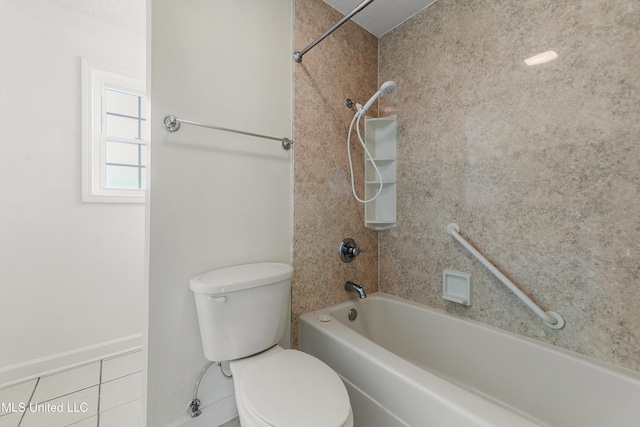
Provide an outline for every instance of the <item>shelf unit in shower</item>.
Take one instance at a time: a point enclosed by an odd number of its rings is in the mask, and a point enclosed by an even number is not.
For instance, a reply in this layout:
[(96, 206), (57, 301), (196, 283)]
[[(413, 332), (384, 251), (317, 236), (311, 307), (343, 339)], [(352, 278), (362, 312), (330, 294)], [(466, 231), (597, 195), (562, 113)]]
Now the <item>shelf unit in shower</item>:
[[(375, 200), (365, 204), (365, 227), (376, 230), (386, 230), (396, 227), (396, 150), (397, 116), (393, 115), (380, 118), (365, 118), (365, 143), (372, 157), (382, 176), (383, 187), (380, 196)], [(378, 191), (380, 184), (379, 178), (374, 169), (371, 161), (365, 154), (365, 199), (372, 198)]]

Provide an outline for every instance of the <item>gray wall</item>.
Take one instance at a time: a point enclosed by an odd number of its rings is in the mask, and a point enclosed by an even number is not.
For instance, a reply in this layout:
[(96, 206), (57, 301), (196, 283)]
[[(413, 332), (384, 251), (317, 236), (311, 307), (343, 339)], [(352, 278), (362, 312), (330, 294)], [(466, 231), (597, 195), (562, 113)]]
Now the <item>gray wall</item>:
[(209, 270), (239, 264), (269, 261), (291, 263), (291, 234), (292, 152), (283, 150), (278, 142), (186, 125), (171, 135), (161, 127), (162, 117), (167, 114), (190, 120), (256, 133), (292, 138), (292, 76), (291, 72), (292, 4), (290, 0), (240, 2), (196, 0), (184, 4), (170, 0), (158, 0), (152, 2), (151, 73), (152, 122), (151, 177), (148, 225), (149, 229), (149, 285), (147, 403), (147, 425), (220, 425), (236, 415), (232, 381), (223, 377), (218, 369), (210, 369), (201, 384), (199, 397), (205, 410), (197, 419), (190, 419), (185, 410), (192, 397), (195, 382), (205, 363), (193, 295), (189, 288), (189, 278)]

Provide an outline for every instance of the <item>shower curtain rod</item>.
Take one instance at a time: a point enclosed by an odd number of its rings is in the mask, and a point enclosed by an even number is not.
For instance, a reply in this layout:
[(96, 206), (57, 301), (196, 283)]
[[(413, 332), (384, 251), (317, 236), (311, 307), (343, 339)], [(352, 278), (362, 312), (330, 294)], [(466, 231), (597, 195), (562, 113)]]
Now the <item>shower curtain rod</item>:
[(375, 0), (365, 0), (351, 12), (343, 17), (339, 22), (335, 24), (310, 44), (301, 51), (294, 52), (293, 56), (294, 62), (301, 63), (303, 55), (307, 53), (311, 49), (325, 38), (343, 24)]
[(178, 117), (171, 115), (165, 115), (162, 121), (162, 126), (169, 132), (176, 132), (180, 127), (181, 123), (193, 125), (222, 131), (234, 133), (277, 141), (280, 141), (283, 149), (290, 150), (293, 144), (293, 141), (287, 138), (280, 138), (259, 134), (236, 130), (212, 125), (204, 124), (197, 122), (176, 118)]

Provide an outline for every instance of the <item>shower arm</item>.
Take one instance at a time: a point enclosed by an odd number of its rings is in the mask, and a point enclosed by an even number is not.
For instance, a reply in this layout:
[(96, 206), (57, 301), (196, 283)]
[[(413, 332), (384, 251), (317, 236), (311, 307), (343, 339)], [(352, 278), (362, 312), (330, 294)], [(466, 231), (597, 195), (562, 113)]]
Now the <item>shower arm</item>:
[(303, 55), (305, 54), (330, 34), (370, 4), (373, 0), (364, 0), (361, 4), (348, 14), (343, 17), (340, 21), (335, 24), (320, 36), (301, 51), (294, 52), (293, 56), (294, 62), (301, 63)]

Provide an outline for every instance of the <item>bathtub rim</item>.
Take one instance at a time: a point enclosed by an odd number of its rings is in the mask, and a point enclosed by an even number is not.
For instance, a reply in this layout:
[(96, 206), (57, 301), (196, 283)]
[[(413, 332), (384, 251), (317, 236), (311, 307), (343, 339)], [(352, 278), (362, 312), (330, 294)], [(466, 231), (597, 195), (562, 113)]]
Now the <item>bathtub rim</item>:
[[(395, 367), (390, 379), (408, 384), (413, 390), (422, 392), (429, 396), (432, 407), (437, 410), (432, 412), (437, 419), (431, 421), (438, 425), (448, 426), (459, 425), (482, 427), (509, 426), (518, 427), (534, 427), (547, 426), (530, 415), (504, 405), (499, 405), (406, 360), (365, 337), (336, 319), (326, 322), (320, 321), (315, 315), (328, 315), (330, 310), (357, 305), (357, 300), (350, 300), (336, 305), (304, 314), (299, 318), (318, 334), (350, 348), (352, 352), (360, 356), (354, 367), (363, 363), (379, 372), (387, 370), (390, 364)], [(409, 402), (393, 394), (368, 394), (374, 401), (397, 416), (408, 425), (420, 425), (421, 419), (410, 422), (417, 415)], [(307, 352), (325, 362), (345, 380), (354, 385), (353, 371), (344, 366), (344, 359), (342, 368), (318, 355), (316, 351), (309, 351), (309, 346), (304, 345), (304, 340), (301, 335), (300, 350)], [(366, 356), (375, 351), (380, 356), (372, 359)], [(464, 424), (449, 424), (452, 417)], [(344, 332), (337, 333), (336, 328)], [(346, 365), (355, 361), (347, 361)]]
[[(595, 365), (605, 370), (611, 371), (615, 374), (635, 381), (640, 384), (640, 372), (629, 368), (595, 358), (591, 356), (587, 355), (533, 338), (511, 332), (507, 330), (475, 320), (462, 317), (456, 314), (418, 303), (390, 294), (378, 291), (367, 295), (367, 298), (384, 300), (387, 299), (419, 309), (426, 310), (437, 316), (444, 317), (459, 324), (469, 323), (479, 328), (485, 328), (502, 335), (505, 335), (512, 339), (537, 346), (541, 346), (547, 350), (554, 351), (575, 359), (581, 363)], [(310, 320), (313, 316), (317, 317), (323, 315), (328, 315), (332, 317), (332, 321), (336, 321), (345, 326), (356, 335), (361, 336), (344, 322), (335, 317), (334, 313), (346, 307), (353, 307), (357, 309), (359, 299), (354, 298), (337, 304), (301, 314), (300, 319), (304, 318)], [(381, 347), (391, 354), (395, 353)], [(365, 336), (364, 339), (368, 340)]]
[[(303, 314), (300, 318), (300, 349), (320, 358), (336, 370), (344, 380), (353, 382), (367, 392), (374, 402), (398, 415), (403, 420), (408, 421), (417, 414), (393, 396), (389, 397), (385, 390), (376, 390), (376, 385), (368, 378), (363, 381), (360, 375), (392, 368), (402, 380), (406, 381), (413, 392), (426, 392), (428, 396), (435, 398), (432, 402), (438, 412), (452, 413), (452, 409), (457, 410), (455, 418), (469, 420), (458, 424), (446, 424), (449, 416), (435, 421), (435, 425), (512, 426), (543, 426), (558, 425), (537, 417), (538, 412), (524, 411), (488, 394), (476, 394), (477, 389), (451, 382), (428, 369), (417, 365), (373, 341), (350, 327), (346, 318), (349, 308), (365, 304), (367, 300), (351, 299), (341, 303)], [(368, 299), (388, 300), (392, 304), (397, 304), (421, 311), (426, 311), (428, 316), (436, 316), (440, 321), (453, 322), (452, 327), (472, 328), (485, 333), (495, 334), (499, 338), (513, 341), (513, 345), (528, 347), (534, 351), (546, 352), (576, 366), (576, 369), (596, 370), (595, 376), (609, 376), (613, 382), (618, 381), (633, 390), (632, 398), (640, 387), (640, 372), (606, 362), (569, 350), (449, 313), (382, 292), (371, 293)], [(624, 420), (637, 419), (638, 414), (624, 410)], [(348, 354), (332, 351), (332, 342), (337, 348), (346, 347)], [(358, 365), (364, 359), (369, 371), (363, 372)], [(463, 391), (464, 405), (459, 405), (459, 391)], [(323, 323), (318, 317), (328, 315), (331, 321)], [(499, 408), (495, 414), (488, 405)], [(344, 320), (337, 319), (338, 315), (344, 315)], [(517, 421), (504, 421), (511, 417)], [(386, 377), (390, 384), (394, 380)], [(423, 412), (422, 416), (430, 416)]]

